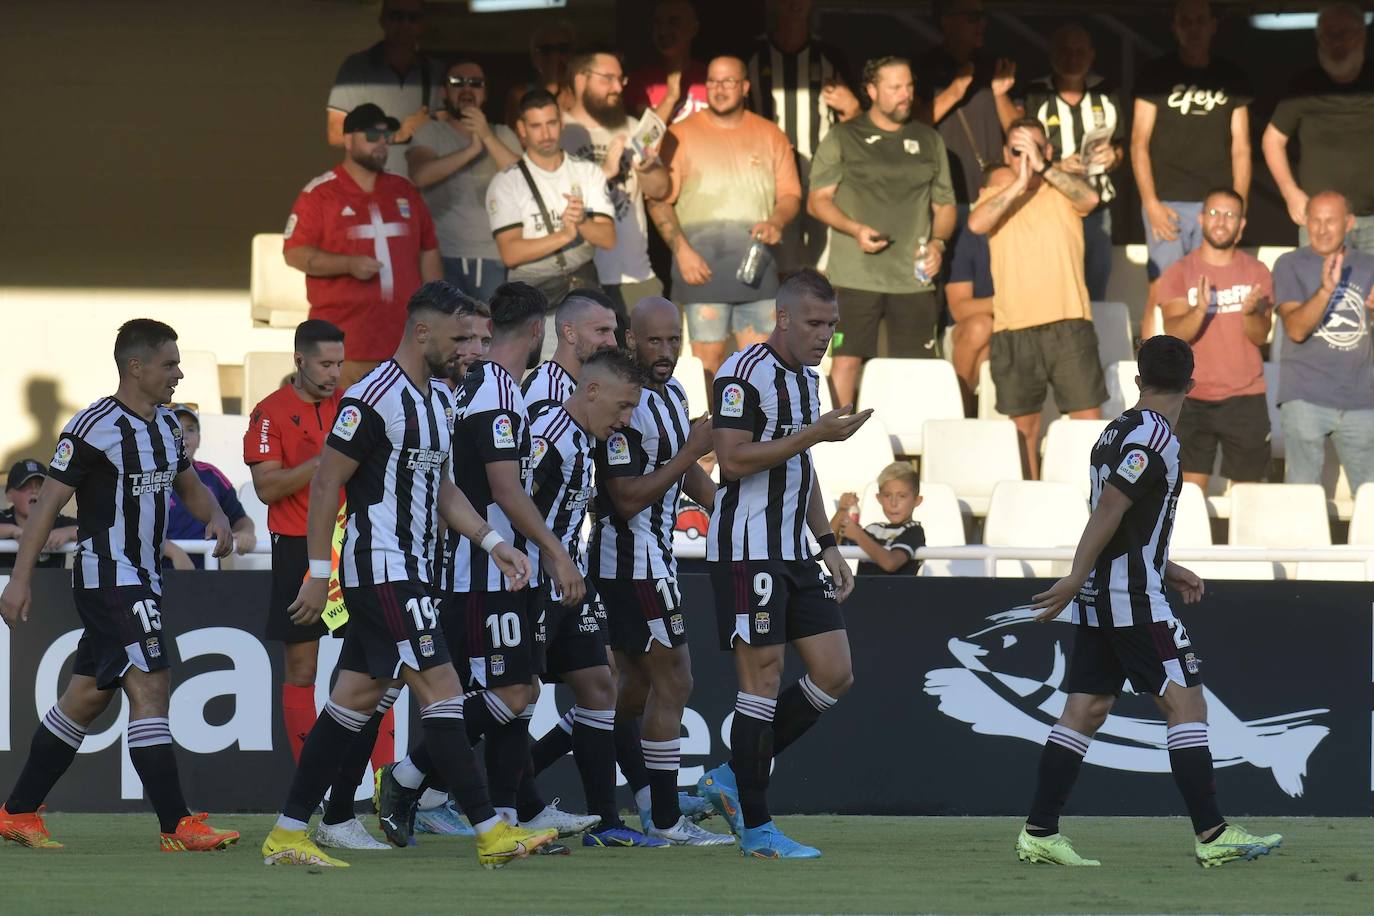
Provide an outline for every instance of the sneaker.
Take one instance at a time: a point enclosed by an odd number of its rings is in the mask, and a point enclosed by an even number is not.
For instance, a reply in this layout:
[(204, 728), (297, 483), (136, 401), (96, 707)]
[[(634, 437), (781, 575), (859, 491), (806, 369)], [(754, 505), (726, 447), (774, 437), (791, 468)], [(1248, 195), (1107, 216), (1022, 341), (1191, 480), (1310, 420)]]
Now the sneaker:
[(527, 857), (530, 853), (551, 842), (557, 838), (557, 830), (530, 831), (501, 822), (488, 831), (476, 835), (479, 864), (488, 869), (500, 868), (512, 861)]
[(438, 807), (427, 809), (420, 809), (416, 811), (414, 823), (414, 832), (418, 834), (429, 834), (451, 836), (474, 836), (474, 830), (466, 819), (461, 814), (452, 799), (448, 799)]
[(1102, 865), (1099, 860), (1082, 858), (1075, 850), (1070, 839), (1060, 832), (1047, 837), (1034, 837), (1023, 828), (1016, 841), (1016, 853), (1019, 860), (1033, 863), (1080, 867), (1094, 867)]
[(726, 820), (732, 832), (737, 836), (742, 836), (744, 829), (742, 814), (740, 808), (735, 775), (727, 763), (704, 773), (698, 783), (698, 791), (701, 797)]
[(1274, 834), (1261, 836), (1252, 834), (1237, 825), (1229, 825), (1212, 841), (1207, 843), (1195, 842), (1195, 856), (1199, 865), (1204, 868), (1216, 867), (1234, 861), (1248, 861), (1267, 854), (1273, 849), (1280, 847), (1282, 843), (1282, 835)]
[(390, 848), (387, 844), (380, 842), (370, 835), (361, 821), (355, 817), (343, 823), (331, 825), (320, 823), (313, 833), (313, 840), (318, 846), (339, 849), (362, 850), (386, 850)]
[(772, 859), (811, 859), (818, 858), (822, 855), (818, 849), (801, 844), (789, 838), (778, 829), (772, 820), (755, 828), (744, 828), (740, 841), (740, 852), (742, 856)]
[(556, 829), (559, 838), (573, 836), (596, 827), (600, 822), (600, 817), (591, 815), (577, 815), (562, 811), (557, 806), (562, 799), (556, 798), (531, 820), (520, 822), (519, 826), (526, 830), (535, 830)]
[(668, 841), (657, 837), (650, 836), (623, 825), (594, 832), (590, 831), (584, 833), (582, 839), (583, 846), (609, 848), (626, 847), (665, 848), (671, 845)]
[(325, 854), (308, 836), (305, 830), (293, 831), (275, 825), (262, 846), (263, 861), (265, 865), (300, 865), (330, 867), (349, 867), (348, 863)]
[(419, 789), (410, 789), (399, 784), (392, 774), (395, 764), (391, 763), (380, 768), (375, 772), (373, 800), (380, 828), (392, 845), (403, 848), (409, 845), (413, 830), (414, 810), (420, 793)]
[(0, 838), (31, 848), (59, 849), (64, 848), (62, 844), (52, 839), (41, 816), (46, 807), (40, 805), (36, 811), (17, 814), (11, 814), (0, 804)]
[(182, 817), (174, 833), (160, 833), (160, 849), (165, 852), (192, 851), (214, 851), (226, 849), (239, 841), (241, 835), (236, 831), (217, 830), (205, 822), (209, 814), (201, 813)]
[(733, 845), (736, 839), (730, 834), (718, 834), (704, 829), (691, 822), (685, 814), (671, 828), (661, 829), (652, 826), (646, 831), (649, 836), (663, 839), (675, 846), (714, 846)]

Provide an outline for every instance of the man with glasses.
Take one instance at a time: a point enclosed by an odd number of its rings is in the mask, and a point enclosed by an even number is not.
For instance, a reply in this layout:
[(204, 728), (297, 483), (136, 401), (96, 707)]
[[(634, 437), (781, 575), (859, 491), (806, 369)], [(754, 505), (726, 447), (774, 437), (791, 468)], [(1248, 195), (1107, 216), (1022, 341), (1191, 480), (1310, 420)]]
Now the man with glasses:
[(432, 219), (423, 198), (408, 180), (384, 171), (389, 143), (400, 124), (369, 102), (350, 111), (343, 124), (345, 157), (340, 165), (311, 180), (298, 195), (284, 230), (284, 257), (288, 265), (305, 273), (307, 298), (311, 306), (309, 317), (328, 320), (345, 332), (350, 347), (338, 385), (343, 389), (360, 379), (396, 350), (405, 323), (407, 301), (423, 282), (441, 279), (443, 269)]
[(659, 60), (631, 74), (628, 108), (639, 116), (651, 108), (665, 124), (676, 123), (707, 107), (706, 68), (691, 56), (691, 45), (699, 30), (697, 13), (689, 0), (659, 0), (655, 7), (651, 23), (652, 40)]
[(515, 133), (504, 124), (490, 125), (481, 107), (487, 98), (485, 73), (477, 62), (455, 62), (446, 73), (444, 96), (445, 120), (425, 122), (417, 131), (406, 155), (410, 178), (421, 191), (434, 217), (445, 279), (471, 297), (487, 302), (498, 286), (505, 281), (506, 271), (492, 237), (485, 211), (485, 193), (494, 175), (518, 161), (521, 147)]
[(383, 0), (379, 18), (384, 38), (376, 44), (345, 59), (339, 69), (327, 101), (327, 139), (332, 147), (344, 146), (344, 120), (347, 113), (362, 104), (371, 102), (390, 112), (407, 113), (399, 123), (386, 164), (386, 171), (403, 176), (407, 174), (405, 151), (416, 130), (444, 105), (443, 68), (439, 61), (427, 58), (419, 49), (423, 18), (423, 0)]
[(576, 33), (571, 23), (563, 19), (542, 23), (531, 35), (529, 45), (530, 59), (534, 69), (533, 77), (511, 87), (505, 100), (505, 121), (512, 129), (516, 128), (520, 115), (520, 101), (526, 93), (536, 89), (543, 89), (556, 97), (560, 109), (565, 111), (572, 105), (572, 97), (567, 83), (568, 65), (576, 44)]
[(1269, 270), (1259, 260), (1237, 248), (1245, 226), (1243, 201), (1232, 188), (1221, 187), (1206, 195), (1200, 218), (1202, 245), (1166, 269), (1159, 282), (1159, 298), (1163, 313), (1164, 333), (1190, 343), (1195, 359), (1194, 386), (1184, 401), (1176, 430), (1181, 444), (1179, 459), (1184, 480), (1206, 489), (1220, 445), (1222, 477), (1239, 482), (1257, 482), (1267, 479), (1271, 462), (1270, 428), (1260, 347), (1266, 343), (1272, 323), (1273, 287)]

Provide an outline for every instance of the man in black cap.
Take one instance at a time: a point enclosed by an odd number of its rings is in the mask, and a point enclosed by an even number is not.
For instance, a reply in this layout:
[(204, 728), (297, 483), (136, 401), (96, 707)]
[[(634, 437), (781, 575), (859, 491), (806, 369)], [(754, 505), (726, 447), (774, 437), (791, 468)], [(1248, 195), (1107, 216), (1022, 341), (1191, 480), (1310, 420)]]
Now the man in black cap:
[[(46, 467), (34, 459), (22, 459), (11, 467), (6, 484), (5, 495), (11, 506), (0, 511), (0, 539), (20, 539), (32, 505), (37, 503), (39, 491), (46, 476)], [(77, 539), (77, 519), (59, 515), (36, 565), (40, 568), (63, 568), (64, 555), (53, 552)], [(14, 553), (0, 553), (0, 570), (13, 568)]]

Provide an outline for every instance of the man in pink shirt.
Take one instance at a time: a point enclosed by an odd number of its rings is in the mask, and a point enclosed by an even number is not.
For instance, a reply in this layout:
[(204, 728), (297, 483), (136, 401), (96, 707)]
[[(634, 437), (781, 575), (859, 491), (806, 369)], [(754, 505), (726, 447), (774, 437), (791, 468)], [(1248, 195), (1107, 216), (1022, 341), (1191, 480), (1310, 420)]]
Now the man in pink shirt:
[(1221, 475), (1234, 481), (1253, 482), (1267, 479), (1271, 462), (1270, 429), (1260, 348), (1266, 341), (1271, 327), (1273, 289), (1270, 271), (1254, 257), (1236, 248), (1245, 225), (1243, 201), (1232, 188), (1217, 188), (1205, 196), (1200, 217), (1202, 245), (1167, 268), (1160, 279), (1159, 294), (1164, 320), (1164, 332), (1191, 343), (1195, 358), (1195, 387), (1185, 400), (1176, 431), (1181, 444), (1180, 463), (1184, 479), (1206, 489), (1219, 445), (1222, 453)]

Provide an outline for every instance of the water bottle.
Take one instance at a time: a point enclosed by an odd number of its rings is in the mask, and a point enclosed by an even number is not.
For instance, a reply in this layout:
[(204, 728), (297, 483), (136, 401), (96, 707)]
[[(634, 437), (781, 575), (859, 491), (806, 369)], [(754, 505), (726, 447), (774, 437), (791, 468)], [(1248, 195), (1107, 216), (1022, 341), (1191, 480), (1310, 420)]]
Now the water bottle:
[(928, 255), (928, 246), (926, 236), (921, 236), (918, 241), (918, 245), (915, 256), (914, 272), (914, 276), (917, 281), (923, 285), (927, 285), (931, 283), (931, 278), (925, 268), (925, 262)]
[(751, 287), (758, 287), (766, 252), (766, 246), (759, 238), (754, 238), (740, 263), (736, 273), (736, 279), (741, 283)]

